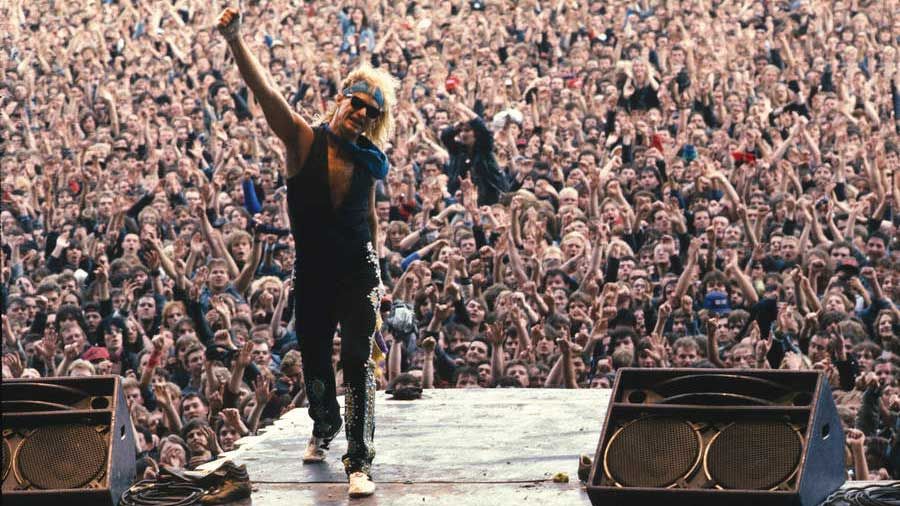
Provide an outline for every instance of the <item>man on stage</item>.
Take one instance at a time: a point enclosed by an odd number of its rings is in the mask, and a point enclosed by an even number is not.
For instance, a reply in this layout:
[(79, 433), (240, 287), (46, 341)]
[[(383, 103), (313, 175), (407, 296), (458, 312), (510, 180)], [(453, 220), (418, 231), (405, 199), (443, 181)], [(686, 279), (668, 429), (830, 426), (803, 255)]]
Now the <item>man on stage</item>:
[(259, 102), (270, 127), (286, 146), (286, 172), (287, 198), (297, 259), (294, 269), (295, 316), (311, 417), (315, 423), (303, 462), (322, 462), (330, 442), (340, 430), (342, 421), (336, 396), (335, 376), (331, 361), (332, 340), (338, 322), (341, 334), (341, 361), (346, 392), (345, 405), (347, 452), (342, 458), (349, 480), (350, 497), (370, 496), (376, 488), (369, 471), (373, 457), (375, 366), (372, 356), (381, 292), (378, 260), (373, 244), (377, 244), (374, 181), (386, 177), (388, 162), (380, 148), (392, 133), (396, 81), (384, 71), (364, 66), (350, 73), (344, 81), (334, 107), (325, 114), (321, 125), (311, 126), (292, 109), (284, 98), (271, 86), (269, 77), (242, 40), (240, 12), (230, 7), (221, 14), (217, 26), (228, 42), (242, 76)]

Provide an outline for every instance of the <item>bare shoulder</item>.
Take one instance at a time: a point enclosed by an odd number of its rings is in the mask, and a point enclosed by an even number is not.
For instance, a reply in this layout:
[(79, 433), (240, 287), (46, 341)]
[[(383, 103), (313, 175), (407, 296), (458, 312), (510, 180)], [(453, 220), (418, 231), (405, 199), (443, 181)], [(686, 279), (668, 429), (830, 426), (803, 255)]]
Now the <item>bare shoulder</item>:
[(291, 141), (285, 143), (286, 151), (286, 178), (289, 179), (297, 175), (305, 164), (311, 148), (314, 138), (314, 132), (311, 126), (298, 113), (293, 113), (293, 119), (296, 126), (296, 138)]

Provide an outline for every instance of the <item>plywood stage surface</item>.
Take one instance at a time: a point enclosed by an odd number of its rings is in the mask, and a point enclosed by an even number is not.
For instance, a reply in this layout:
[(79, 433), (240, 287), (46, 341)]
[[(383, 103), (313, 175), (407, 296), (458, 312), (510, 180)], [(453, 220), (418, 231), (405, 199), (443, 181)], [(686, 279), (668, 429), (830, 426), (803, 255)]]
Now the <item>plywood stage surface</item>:
[[(350, 500), (346, 494), (346, 478), (340, 459), (347, 447), (343, 431), (332, 444), (325, 463), (305, 465), (300, 461), (313, 425), (305, 409), (292, 410), (258, 436), (244, 439), (240, 448), (229, 455), (237, 464), (246, 464), (255, 488), (251, 500), (239, 502), (255, 506), (296, 505), (423, 505), (486, 506), (520, 504), (557, 505), (591, 504), (576, 475), (579, 454), (594, 455), (611, 390), (517, 389), (427, 390), (419, 401), (395, 401), (379, 391), (376, 402), (376, 455), (372, 474), (379, 487), (374, 497)], [(558, 473), (568, 474), (569, 483), (555, 483), (552, 478)]]

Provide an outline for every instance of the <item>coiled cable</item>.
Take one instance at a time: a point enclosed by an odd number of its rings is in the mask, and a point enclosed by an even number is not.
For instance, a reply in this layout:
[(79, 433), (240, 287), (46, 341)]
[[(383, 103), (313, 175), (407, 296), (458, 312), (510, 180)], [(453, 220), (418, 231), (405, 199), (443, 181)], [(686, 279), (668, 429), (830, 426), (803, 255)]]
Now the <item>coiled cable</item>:
[(190, 483), (149, 480), (144, 480), (136, 483), (122, 494), (119, 506), (186, 506), (198, 504), (201, 497), (207, 492), (203, 488)]
[(863, 487), (848, 488), (836, 491), (826, 499), (822, 506), (900, 506), (900, 481), (889, 485), (874, 484)]

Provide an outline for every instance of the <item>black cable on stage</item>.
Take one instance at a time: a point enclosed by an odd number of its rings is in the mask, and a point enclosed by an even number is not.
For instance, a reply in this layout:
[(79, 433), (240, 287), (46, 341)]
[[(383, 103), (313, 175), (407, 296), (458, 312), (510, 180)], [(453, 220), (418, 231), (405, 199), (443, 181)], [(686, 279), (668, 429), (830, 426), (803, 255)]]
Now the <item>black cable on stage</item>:
[(830, 495), (821, 506), (900, 506), (900, 481), (889, 485), (880, 485), (876, 484), (863, 487), (856, 487), (839, 490)]
[(167, 482), (159, 482), (155, 480), (143, 480), (135, 484), (123, 493), (119, 506), (185, 506), (198, 504), (200, 499), (207, 491), (203, 488), (189, 483)]

